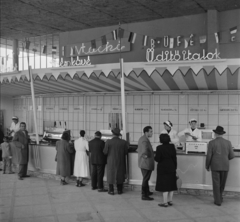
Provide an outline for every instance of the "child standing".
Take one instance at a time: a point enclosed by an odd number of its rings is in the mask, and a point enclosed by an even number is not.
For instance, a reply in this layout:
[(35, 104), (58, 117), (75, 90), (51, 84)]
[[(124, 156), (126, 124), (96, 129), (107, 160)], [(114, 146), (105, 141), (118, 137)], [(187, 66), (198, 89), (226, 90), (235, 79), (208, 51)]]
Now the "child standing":
[(2, 151), (3, 167), (3, 174), (7, 173), (6, 172), (6, 168), (8, 164), (9, 170), (9, 174), (10, 174), (14, 173), (12, 171), (11, 165), (12, 167), (12, 156), (10, 146), (8, 142), (8, 140), (6, 136), (5, 137), (4, 135), (3, 140), (5, 142), (1, 143), (0, 148)]

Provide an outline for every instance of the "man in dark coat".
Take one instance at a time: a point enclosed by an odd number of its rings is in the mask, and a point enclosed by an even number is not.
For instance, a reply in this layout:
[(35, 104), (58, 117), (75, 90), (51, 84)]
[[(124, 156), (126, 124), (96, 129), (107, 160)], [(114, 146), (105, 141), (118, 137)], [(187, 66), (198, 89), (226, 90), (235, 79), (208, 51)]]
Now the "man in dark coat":
[(138, 142), (138, 150), (137, 148), (138, 154), (138, 165), (141, 170), (143, 176), (142, 187), (142, 200), (152, 200), (154, 199), (148, 196), (153, 194), (151, 191), (150, 193), (148, 181), (150, 180), (151, 174), (154, 169), (154, 156), (153, 149), (149, 140), (150, 137), (152, 137), (153, 131), (151, 126), (145, 126), (143, 130), (144, 135), (141, 137), (140, 138)]
[[(4, 141), (3, 142), (4, 134), (2, 130), (2, 127), (0, 124), (0, 143), (1, 145)], [(0, 150), (0, 163), (2, 160), (2, 150)], [(0, 169), (1, 172), (3, 170), (1, 169)]]
[(25, 122), (21, 122), (20, 125), (20, 130), (15, 133), (13, 138), (13, 142), (16, 147), (18, 156), (19, 171), (18, 174), (19, 180), (23, 180), (23, 177), (29, 177), (29, 175), (27, 175), (27, 170), (29, 150), (28, 144), (29, 140), (28, 130), (27, 132), (26, 128), (26, 124)]
[(209, 142), (208, 147), (208, 149), (206, 159), (206, 169), (208, 172), (211, 167), (212, 175), (213, 192), (214, 198), (214, 204), (220, 206), (222, 202), (223, 198), (222, 196), (225, 186), (229, 169), (229, 160), (233, 159), (234, 157), (234, 153), (232, 147), (231, 142), (223, 138), (222, 139), (222, 135), (226, 133), (223, 127), (219, 126), (217, 126), (215, 130), (212, 131), (215, 133), (215, 139)]
[(111, 195), (114, 195), (114, 189), (113, 184), (117, 183), (117, 186), (118, 194), (122, 194), (123, 190), (123, 182), (125, 181), (126, 169), (126, 156), (128, 152), (128, 142), (118, 137), (121, 136), (120, 131), (120, 129), (116, 128), (112, 130), (113, 136), (113, 138), (109, 140), (105, 143), (105, 147), (103, 152), (107, 155), (107, 181), (109, 185), (109, 189), (108, 193)]
[(90, 157), (90, 161), (92, 166), (91, 178), (92, 186), (92, 190), (98, 189), (99, 192), (105, 192), (108, 190), (104, 189), (103, 179), (106, 162), (106, 157), (103, 152), (105, 144), (105, 143), (101, 138), (102, 135), (101, 132), (97, 131), (96, 133), (95, 131), (95, 138), (89, 142), (89, 151), (91, 155)]

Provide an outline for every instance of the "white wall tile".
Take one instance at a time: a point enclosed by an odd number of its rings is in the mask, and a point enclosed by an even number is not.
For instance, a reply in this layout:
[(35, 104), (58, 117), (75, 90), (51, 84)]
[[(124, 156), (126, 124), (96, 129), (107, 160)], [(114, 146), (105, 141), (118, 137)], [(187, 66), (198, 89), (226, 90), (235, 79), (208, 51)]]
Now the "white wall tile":
[(127, 113), (133, 113), (133, 105), (127, 105), (126, 109)]
[(219, 117), (219, 125), (224, 126), (222, 125), (226, 125), (227, 126), (229, 121), (228, 114), (223, 115), (225, 114), (220, 114)]
[(99, 105), (103, 105), (104, 103), (104, 99), (103, 101), (104, 97), (102, 96), (98, 96), (97, 98), (97, 102)]
[(104, 96), (104, 104), (106, 105), (110, 105), (111, 103), (111, 96), (106, 96), (108, 95)]
[(163, 123), (164, 121), (168, 120), (168, 114), (160, 114), (159, 117), (159, 122)]
[(208, 95), (199, 95), (199, 105), (207, 105), (208, 103)]
[(68, 101), (69, 97), (63, 97), (63, 103), (64, 105), (68, 105), (69, 103), (69, 99)]
[(117, 96), (111, 96), (111, 104), (114, 105), (118, 105), (119, 103), (119, 97)]
[(199, 115), (198, 118), (199, 125), (202, 123), (206, 124), (205, 125), (205, 127), (208, 122), (208, 115)]
[(233, 147), (237, 147), (239, 143), (238, 138), (238, 136), (229, 136), (228, 138), (230, 141)]
[(73, 97), (71, 96), (69, 97), (68, 98), (68, 103), (69, 105), (73, 105), (74, 104), (73, 99)]
[(99, 130), (103, 129), (104, 128), (104, 124), (102, 122), (98, 122), (97, 124), (97, 128), (96, 131)]
[(102, 113), (98, 113), (97, 116), (97, 122), (99, 122), (103, 123), (104, 121), (103, 117), (104, 119), (104, 114)]
[(189, 95), (189, 104), (192, 105), (198, 105), (198, 95)]
[(133, 104), (136, 105), (141, 105), (142, 104), (141, 97), (142, 96), (134, 96), (133, 100)]
[(178, 95), (169, 95), (169, 105), (178, 105), (179, 101), (178, 100)]
[(228, 116), (229, 120), (229, 125), (231, 126), (232, 125), (236, 125), (234, 126), (238, 125), (238, 119), (239, 119), (238, 115), (235, 115), (233, 114)]
[(134, 121), (134, 116), (133, 118), (134, 114), (132, 114), (128, 113), (127, 116), (127, 120), (129, 123), (133, 123)]
[(187, 114), (188, 112), (188, 105), (179, 105), (179, 112), (178, 110), (179, 114)]
[(68, 121), (68, 112), (64, 112), (63, 120), (66, 121)]
[(154, 105), (154, 110), (155, 114), (159, 114), (160, 112), (160, 106), (158, 105)]
[(103, 106), (104, 110), (104, 113), (110, 113), (112, 108), (112, 106), (110, 105), (105, 105)]
[(209, 105), (208, 108), (208, 114), (218, 114), (218, 106), (216, 105)]
[(70, 113), (69, 111), (68, 116), (68, 120), (70, 121), (74, 121), (74, 117), (73, 113)]
[(136, 133), (141, 133), (142, 131), (142, 129), (141, 124), (137, 123), (134, 123), (134, 130), (133, 128), (135, 134)]
[(154, 95), (154, 104), (160, 104), (160, 96), (158, 95)]
[(239, 126), (229, 126), (229, 136), (238, 136), (239, 134)]
[(141, 122), (144, 124), (148, 124), (149, 125), (151, 121), (150, 119), (150, 115), (148, 114), (142, 114), (142, 118)]
[(218, 121), (219, 118), (218, 115), (208, 115), (208, 122), (205, 123), (205, 125), (208, 129), (210, 125), (215, 126), (216, 127), (219, 123), (218, 124), (219, 119)]
[(90, 130), (97, 131), (97, 126), (96, 122), (90, 122)]
[(173, 125), (177, 125), (178, 124), (179, 116), (175, 114), (170, 114), (168, 120), (170, 120), (171, 121)]
[(59, 105), (63, 105), (64, 104), (63, 99), (63, 97), (59, 97)]
[(131, 123), (127, 123), (127, 126), (128, 132), (133, 133), (134, 132), (133, 128), (133, 124)]
[(142, 133), (134, 133), (133, 136), (133, 140), (134, 142), (138, 142), (139, 139), (142, 135)]
[(188, 116), (186, 115), (179, 115), (179, 120), (178, 118), (179, 123), (177, 124), (181, 125), (184, 125), (188, 124)]
[(84, 121), (84, 114), (81, 112), (79, 112), (78, 115), (78, 121)]
[(238, 101), (238, 95), (229, 95), (229, 105), (238, 105), (239, 104)]
[(73, 103), (74, 105), (78, 105), (79, 103), (79, 99), (76, 95), (74, 98), (73, 96)]
[(78, 121), (74, 121), (73, 124), (73, 129), (75, 130), (79, 130), (79, 126), (77, 125), (79, 125)]
[(228, 95), (219, 95), (219, 104), (222, 105), (228, 105), (229, 104)]
[(133, 96), (131, 95), (127, 95), (126, 98), (126, 104), (133, 105)]
[(96, 122), (97, 116), (97, 114), (93, 113), (91, 113), (90, 116), (90, 122)]
[(160, 95), (160, 104), (164, 105), (168, 105), (169, 104), (169, 100), (168, 95)]
[(134, 123), (141, 123), (141, 114), (134, 114), (133, 119), (134, 119)]
[(82, 96), (79, 97), (79, 102), (78, 103), (79, 105), (83, 105), (84, 103), (84, 97)]
[(152, 99), (150, 95), (143, 95), (142, 98), (142, 104), (147, 105), (151, 104), (151, 101)]
[(209, 106), (210, 104), (213, 105), (217, 105), (218, 103), (218, 95), (209, 95), (208, 102)]

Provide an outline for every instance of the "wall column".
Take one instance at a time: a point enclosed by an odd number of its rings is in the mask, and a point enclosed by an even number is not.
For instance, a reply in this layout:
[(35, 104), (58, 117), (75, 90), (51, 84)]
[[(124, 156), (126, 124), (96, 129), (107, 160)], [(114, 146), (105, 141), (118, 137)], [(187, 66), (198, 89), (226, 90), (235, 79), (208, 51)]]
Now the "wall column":
[(15, 39), (13, 41), (13, 64), (14, 70), (18, 70), (17, 71), (19, 70), (19, 56), (18, 45), (18, 41), (19, 40)]
[(219, 31), (219, 26), (218, 11), (216, 10), (208, 10), (207, 13), (207, 52), (215, 52), (215, 50), (217, 47), (219, 51), (219, 43), (216, 43), (215, 34), (215, 33)]

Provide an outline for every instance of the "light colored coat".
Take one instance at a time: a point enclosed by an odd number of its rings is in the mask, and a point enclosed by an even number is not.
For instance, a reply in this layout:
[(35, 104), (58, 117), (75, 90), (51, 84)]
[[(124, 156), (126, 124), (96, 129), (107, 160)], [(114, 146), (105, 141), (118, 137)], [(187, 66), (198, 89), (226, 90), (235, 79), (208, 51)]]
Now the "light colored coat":
[(206, 159), (206, 169), (212, 168), (211, 169), (211, 171), (229, 171), (229, 160), (233, 159), (234, 157), (234, 153), (233, 151), (231, 142), (221, 137), (218, 137), (208, 143), (208, 149)]
[(138, 149), (137, 147), (138, 156), (138, 164), (139, 168), (153, 171), (154, 169), (154, 154), (152, 146), (148, 138), (144, 135), (139, 139), (138, 144)]

